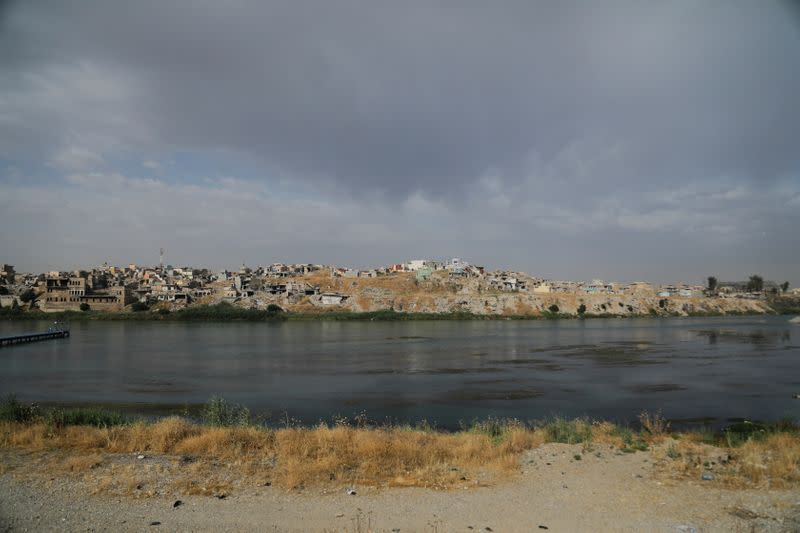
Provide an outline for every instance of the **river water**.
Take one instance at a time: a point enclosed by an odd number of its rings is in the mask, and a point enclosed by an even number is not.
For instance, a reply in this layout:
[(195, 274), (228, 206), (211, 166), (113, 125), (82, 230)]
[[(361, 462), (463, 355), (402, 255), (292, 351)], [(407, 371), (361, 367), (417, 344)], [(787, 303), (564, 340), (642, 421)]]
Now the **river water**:
[[(22, 400), (46, 403), (102, 403), (144, 413), (155, 408), (166, 412), (201, 403), (216, 394), (241, 403), (276, 423), (289, 418), (305, 423), (364, 414), (372, 420), (416, 423), (424, 419), (444, 429), (491, 416), (536, 420), (553, 415), (584, 416), (632, 422), (641, 410), (660, 410), (677, 425), (709, 424), (716, 426), (741, 418), (768, 420), (800, 416), (800, 401), (791, 397), (800, 392), (800, 326), (789, 323), (786, 317), (730, 317), (716, 318), (605, 319), (542, 321), (291, 322), (275, 323), (73, 322), (71, 338), (0, 348), (0, 393), (16, 393)], [(48, 323), (0, 322), (0, 336), (46, 329)]]

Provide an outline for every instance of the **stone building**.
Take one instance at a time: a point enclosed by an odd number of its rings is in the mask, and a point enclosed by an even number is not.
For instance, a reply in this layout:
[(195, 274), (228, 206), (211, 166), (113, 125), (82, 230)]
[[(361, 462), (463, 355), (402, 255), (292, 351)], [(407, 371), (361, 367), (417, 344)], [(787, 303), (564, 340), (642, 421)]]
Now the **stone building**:
[(87, 282), (87, 277), (63, 275), (59, 273), (52, 273), (45, 280), (45, 291), (40, 300), (40, 308), (46, 312), (69, 311), (76, 311), (81, 309), (81, 304), (88, 304), (90, 310), (119, 311), (134, 300), (132, 292), (128, 287), (121, 285), (114, 285), (101, 290), (92, 290)]

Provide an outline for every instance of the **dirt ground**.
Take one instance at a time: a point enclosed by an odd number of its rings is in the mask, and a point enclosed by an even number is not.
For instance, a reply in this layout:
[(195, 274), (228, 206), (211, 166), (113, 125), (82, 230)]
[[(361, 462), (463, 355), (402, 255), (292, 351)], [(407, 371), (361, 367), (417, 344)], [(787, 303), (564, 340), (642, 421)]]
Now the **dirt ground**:
[[(490, 484), (443, 491), (417, 488), (382, 488), (354, 487), (355, 495), (340, 487), (316, 488), (289, 491), (258, 481), (213, 495), (187, 495), (168, 489), (168, 478), (148, 493), (113, 494), (97, 486), (97, 473), (71, 472), (53, 466), (54, 458), (8, 449), (0, 450), (0, 531), (218, 531), (437, 532), (626, 531), (703, 532), (800, 531), (800, 490), (725, 489), (712, 480), (673, 480), (659, 471), (651, 451), (620, 455), (600, 446), (588, 454), (579, 445), (547, 444), (523, 454), (519, 475)], [(98, 468), (110, 468), (114, 461), (132, 461), (142, 469), (168, 458), (156, 457), (118, 457)]]

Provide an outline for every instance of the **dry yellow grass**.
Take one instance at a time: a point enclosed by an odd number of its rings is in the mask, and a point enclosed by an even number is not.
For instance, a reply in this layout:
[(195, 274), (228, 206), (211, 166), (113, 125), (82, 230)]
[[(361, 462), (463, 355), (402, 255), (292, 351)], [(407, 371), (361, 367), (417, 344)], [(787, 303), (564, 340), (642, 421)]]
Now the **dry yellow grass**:
[[(499, 442), (484, 434), (466, 432), (449, 434), (393, 428), (385, 429), (358, 429), (346, 426), (281, 429), (277, 430), (250, 428), (219, 428), (199, 426), (177, 417), (170, 417), (153, 424), (136, 424), (109, 428), (73, 427), (52, 431), (41, 424), (25, 425), (6, 423), (0, 425), (0, 446), (37, 450), (68, 450), (77, 454), (67, 459), (67, 470), (71, 472), (84, 471), (96, 467), (102, 459), (101, 453), (155, 453), (186, 456), (223, 462), (244, 475), (272, 478), (280, 485), (289, 488), (332, 483), (339, 484), (422, 486), (445, 488), (480, 475), (501, 476), (516, 470), (519, 453), (542, 443), (544, 439), (542, 432), (511, 428)], [(208, 491), (205, 484), (192, 490)], [(183, 487), (195, 487), (188, 480)]]
[[(442, 489), (498, 480), (519, 471), (520, 453), (554, 439), (563, 442), (583, 442), (585, 447), (601, 443), (629, 452), (633, 442), (651, 444), (660, 474), (677, 479), (698, 478), (706, 471), (713, 471), (716, 482), (731, 486), (783, 487), (800, 486), (800, 437), (795, 433), (775, 433), (735, 448), (711, 446), (700, 441), (700, 435), (683, 435), (677, 440), (670, 437), (665, 422), (658, 416), (646, 415), (642, 424), (650, 428), (638, 434), (606, 422), (565, 421), (558, 427), (532, 429), (509, 423), (453, 433), (434, 432), (399, 428), (355, 428), (344, 425), (278, 429), (246, 427), (225, 428), (201, 426), (175, 416), (150, 424), (141, 423), (107, 428), (81, 426), (53, 429), (41, 424), (0, 423), (0, 448), (15, 448), (38, 453), (56, 450), (51, 459), (63, 473), (94, 476), (95, 490), (143, 497), (154, 494), (162, 474), (168, 471), (172, 489), (184, 493), (226, 495), (237, 482), (260, 484), (269, 481), (288, 489), (323, 485), (414, 486)], [(141, 453), (167, 455), (160, 463), (113, 464), (104, 454), (136, 454)], [(573, 441), (574, 435), (587, 435)]]
[(751, 440), (736, 448), (718, 447), (702, 443), (697, 435), (687, 435), (679, 440), (673, 440), (656, 452), (662, 474), (674, 478), (689, 478), (698, 479), (705, 472), (713, 474), (715, 481), (726, 486), (736, 487), (784, 488), (800, 485), (800, 436), (788, 433), (776, 433), (757, 440)]

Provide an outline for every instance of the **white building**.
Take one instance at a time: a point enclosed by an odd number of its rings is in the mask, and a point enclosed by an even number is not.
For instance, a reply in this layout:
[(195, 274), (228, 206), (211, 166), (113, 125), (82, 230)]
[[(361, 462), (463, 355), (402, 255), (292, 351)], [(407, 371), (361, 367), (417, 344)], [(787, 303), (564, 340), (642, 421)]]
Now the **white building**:
[(415, 259), (409, 261), (406, 265), (406, 270), (408, 271), (415, 272), (425, 267), (426, 260), (422, 259)]

